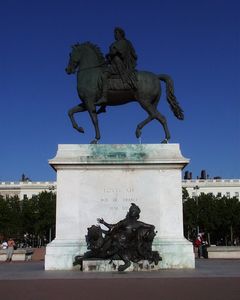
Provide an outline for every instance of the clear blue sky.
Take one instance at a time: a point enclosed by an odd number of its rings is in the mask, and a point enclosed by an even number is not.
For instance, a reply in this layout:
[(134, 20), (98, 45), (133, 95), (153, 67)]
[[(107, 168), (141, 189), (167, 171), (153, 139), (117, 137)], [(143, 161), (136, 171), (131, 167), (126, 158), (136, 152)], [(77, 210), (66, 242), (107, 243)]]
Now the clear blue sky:
[[(175, 118), (169, 108), (164, 93), (157, 108), (166, 116), (171, 134), (171, 143), (179, 143), (184, 156), (190, 158), (191, 162), (187, 168), (195, 177), (205, 168), (210, 176), (221, 176), (225, 178), (240, 178), (240, 25), (240, 4), (239, 0), (168, 1), (154, 0), (144, 1), (84, 1), (80, 0), (74, 1), (6, 1), (2, 0), (0, 12), (0, 104), (0, 181), (18, 180), (23, 172), (33, 180), (55, 180), (55, 173), (48, 164), (48, 159), (54, 157), (58, 144), (85, 144), (94, 138), (94, 131), (87, 112), (78, 116), (79, 122), (87, 132), (83, 135), (73, 130), (67, 115), (67, 110), (79, 103), (76, 88), (76, 77), (67, 75), (64, 70), (67, 64), (71, 45), (78, 42), (90, 41), (99, 45), (104, 55), (113, 41), (113, 27), (118, 26), (125, 28), (127, 38), (131, 40), (135, 47), (138, 55), (138, 69), (170, 74), (175, 84), (175, 93), (185, 113), (185, 121), (180, 121)], [(135, 102), (121, 107), (108, 108), (108, 112), (99, 116), (102, 138), (100, 143), (138, 143), (134, 133), (137, 124), (145, 118), (145, 113)], [(143, 129), (142, 143), (158, 143), (164, 138), (162, 127), (154, 121)]]

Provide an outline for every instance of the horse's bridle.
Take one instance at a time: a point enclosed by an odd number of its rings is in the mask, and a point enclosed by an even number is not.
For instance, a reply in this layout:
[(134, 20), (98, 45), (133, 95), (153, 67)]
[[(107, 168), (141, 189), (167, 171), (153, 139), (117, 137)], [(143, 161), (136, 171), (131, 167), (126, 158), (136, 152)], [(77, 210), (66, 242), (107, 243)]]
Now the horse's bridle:
[(87, 68), (78, 69), (79, 72), (91, 69), (97, 68), (108, 64), (107, 62), (104, 62), (100, 64), (95, 66), (85, 67)]

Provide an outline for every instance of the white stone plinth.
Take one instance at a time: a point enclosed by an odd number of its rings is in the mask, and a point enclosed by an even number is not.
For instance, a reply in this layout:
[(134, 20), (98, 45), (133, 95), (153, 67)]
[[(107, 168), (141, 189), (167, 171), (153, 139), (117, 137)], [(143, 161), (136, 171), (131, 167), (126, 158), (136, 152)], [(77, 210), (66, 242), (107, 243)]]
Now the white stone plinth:
[(87, 228), (97, 223), (96, 219), (102, 217), (107, 223), (116, 223), (125, 217), (132, 201), (141, 208), (140, 220), (146, 223), (153, 224), (158, 232), (154, 240), (153, 250), (158, 250), (163, 259), (161, 263), (163, 268), (194, 268), (194, 257), (192, 245), (183, 237), (182, 193), (181, 170), (190, 161), (182, 156), (178, 144), (99, 145), (59, 145), (57, 155), (49, 163), (57, 172), (57, 200), (56, 237), (54, 241), (47, 246), (45, 261), (45, 270), (54, 270), (73, 269), (72, 263), (76, 255), (83, 254), (86, 250), (85, 236), (87, 232)]

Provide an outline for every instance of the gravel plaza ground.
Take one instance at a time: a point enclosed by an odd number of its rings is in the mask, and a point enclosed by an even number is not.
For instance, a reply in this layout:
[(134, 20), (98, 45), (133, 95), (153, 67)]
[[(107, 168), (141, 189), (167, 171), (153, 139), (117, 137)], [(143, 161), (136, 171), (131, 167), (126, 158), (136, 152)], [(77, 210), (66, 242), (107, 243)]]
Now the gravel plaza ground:
[(0, 263), (0, 287), (1, 299), (8, 300), (23, 299), (28, 300), (63, 299), (72, 300), (70, 299), (90, 300), (94, 299), (101, 300), (126, 300), (130, 299), (135, 300), (140, 300), (145, 299), (150, 300), (154, 299), (171, 300), (179, 299), (190, 300), (206, 299), (219, 300), (240, 300), (240, 260), (224, 260), (216, 259), (212, 260), (196, 259), (196, 269), (192, 270), (165, 270), (149, 272), (99, 273), (84, 273), (76, 271), (44, 271), (44, 261), (39, 261)]

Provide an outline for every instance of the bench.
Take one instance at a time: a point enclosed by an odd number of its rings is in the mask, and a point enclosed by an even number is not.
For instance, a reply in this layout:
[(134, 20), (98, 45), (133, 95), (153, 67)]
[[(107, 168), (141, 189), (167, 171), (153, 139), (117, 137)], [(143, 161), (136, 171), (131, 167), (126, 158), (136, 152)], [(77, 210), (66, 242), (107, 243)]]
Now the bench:
[(207, 248), (208, 253), (208, 257), (211, 259), (240, 259), (240, 247), (236, 246), (212, 246)]
[[(13, 251), (12, 261), (20, 261), (31, 260), (32, 258), (33, 250), (31, 249), (18, 249)], [(0, 249), (0, 261), (6, 261), (7, 254), (7, 250)]]

